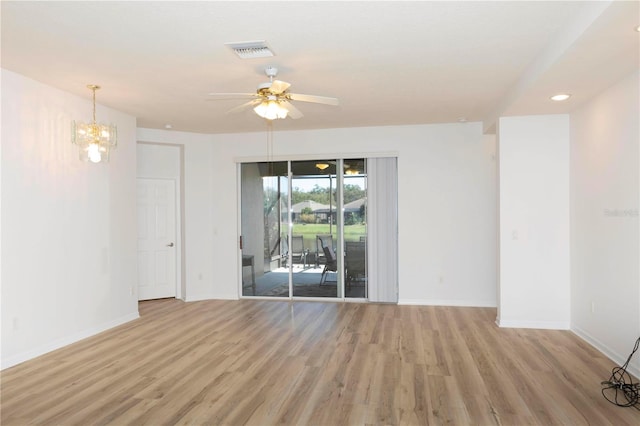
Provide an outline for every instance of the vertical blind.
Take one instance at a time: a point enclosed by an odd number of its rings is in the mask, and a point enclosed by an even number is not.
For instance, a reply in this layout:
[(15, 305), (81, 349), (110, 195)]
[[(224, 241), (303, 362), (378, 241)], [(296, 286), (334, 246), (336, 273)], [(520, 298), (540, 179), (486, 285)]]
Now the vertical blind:
[(398, 226), (397, 203), (397, 158), (368, 158), (367, 163), (367, 205), (368, 257), (368, 280), (369, 300), (375, 302), (382, 302), (397, 303), (398, 299)]

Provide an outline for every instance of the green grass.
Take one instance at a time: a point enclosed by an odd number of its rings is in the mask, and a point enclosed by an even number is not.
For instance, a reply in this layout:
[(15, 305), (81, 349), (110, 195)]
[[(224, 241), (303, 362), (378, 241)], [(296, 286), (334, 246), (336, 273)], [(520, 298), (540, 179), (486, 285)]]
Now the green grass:
[[(329, 234), (329, 224), (293, 224), (293, 235), (304, 235), (305, 247), (315, 250), (315, 243), (316, 235), (325, 235)], [(366, 225), (362, 224), (358, 224), (356, 225), (344, 225), (344, 235), (345, 241), (359, 241), (360, 237), (367, 234)], [(333, 236), (335, 236), (338, 228), (333, 224), (332, 229)]]

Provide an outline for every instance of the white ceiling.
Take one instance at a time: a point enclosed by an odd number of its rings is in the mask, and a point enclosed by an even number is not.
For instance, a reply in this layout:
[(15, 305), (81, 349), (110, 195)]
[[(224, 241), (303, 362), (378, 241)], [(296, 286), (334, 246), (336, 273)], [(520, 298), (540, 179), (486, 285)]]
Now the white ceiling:
[[(88, 83), (101, 84), (97, 102), (138, 117), (138, 127), (163, 129), (169, 123), (176, 130), (209, 133), (264, 131), (264, 121), (250, 110), (235, 114), (225, 113), (244, 100), (207, 100), (208, 92), (253, 92), (259, 82), (268, 81), (262, 70), (269, 64), (279, 67), (278, 79), (292, 83), (291, 92), (337, 97), (341, 100), (338, 107), (297, 102), (296, 106), (306, 115), (299, 120), (278, 120), (274, 125), (280, 130), (455, 122), (462, 117), (469, 121), (483, 121), (488, 130), (499, 115), (554, 113), (567, 112), (639, 67), (640, 34), (633, 29), (640, 24), (639, 1), (423, 2), (68, 2), (1, 2), (2, 67), (89, 99)], [(265, 39), (277, 56), (270, 58), (241, 60), (224, 43)], [(567, 103), (552, 103), (548, 98), (559, 91), (574, 94)]]

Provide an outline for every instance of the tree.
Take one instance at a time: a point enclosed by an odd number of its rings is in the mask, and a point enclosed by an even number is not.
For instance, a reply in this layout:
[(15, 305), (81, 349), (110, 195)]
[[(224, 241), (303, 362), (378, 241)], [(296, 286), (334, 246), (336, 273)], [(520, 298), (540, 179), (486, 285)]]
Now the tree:
[(344, 185), (343, 193), (344, 203), (346, 204), (353, 201), (366, 197), (366, 191), (357, 185), (349, 184)]
[[(329, 187), (322, 187), (317, 184), (310, 191), (304, 191), (297, 187), (293, 188), (292, 193), (292, 204), (296, 204), (305, 201), (310, 200), (322, 204), (330, 204), (329, 191)], [(366, 191), (357, 185), (351, 184), (345, 184), (343, 190), (344, 204), (366, 197)], [(336, 192), (335, 188), (332, 188), (332, 197), (331, 204), (336, 206)]]
[(292, 193), (292, 204), (297, 204), (297, 203), (309, 200), (322, 204), (329, 204), (329, 192), (328, 188), (323, 188), (316, 184), (312, 190), (308, 191), (304, 191), (297, 187), (293, 188)]

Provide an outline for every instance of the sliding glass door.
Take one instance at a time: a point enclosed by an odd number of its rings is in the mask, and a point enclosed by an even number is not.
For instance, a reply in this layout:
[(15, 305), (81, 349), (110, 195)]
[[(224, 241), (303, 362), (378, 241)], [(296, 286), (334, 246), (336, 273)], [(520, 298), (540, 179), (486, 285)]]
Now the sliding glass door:
[(366, 298), (368, 277), (367, 268), (367, 180), (365, 159), (325, 159), (321, 160), (262, 163), (242, 163), (241, 168), (242, 296), (313, 298)]

